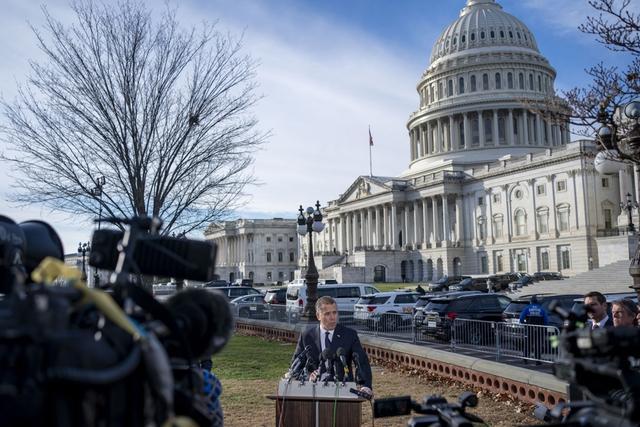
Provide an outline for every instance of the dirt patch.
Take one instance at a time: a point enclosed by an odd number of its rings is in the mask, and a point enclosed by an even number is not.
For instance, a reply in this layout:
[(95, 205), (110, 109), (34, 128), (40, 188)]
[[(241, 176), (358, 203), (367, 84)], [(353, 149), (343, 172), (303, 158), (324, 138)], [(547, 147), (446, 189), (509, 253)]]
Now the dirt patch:
[[(222, 402), (225, 414), (225, 426), (232, 427), (264, 426), (269, 427), (275, 426), (275, 403), (265, 397), (277, 391), (275, 381), (259, 380), (222, 380), (224, 391), (222, 397)], [(459, 394), (470, 389), (450, 380), (440, 378), (421, 370), (401, 370), (392, 365), (373, 361), (373, 381), (377, 397), (409, 395), (420, 402), (425, 395), (441, 394), (451, 402), (456, 401)], [(471, 389), (478, 393), (480, 404), (469, 411), (484, 419), (489, 426), (504, 427), (525, 424), (536, 424), (536, 420), (531, 415), (533, 406), (518, 402), (508, 394), (495, 394)], [(409, 417), (375, 419), (375, 426), (380, 427), (405, 427)], [(372, 413), (370, 405), (363, 405), (363, 426), (370, 426)]]

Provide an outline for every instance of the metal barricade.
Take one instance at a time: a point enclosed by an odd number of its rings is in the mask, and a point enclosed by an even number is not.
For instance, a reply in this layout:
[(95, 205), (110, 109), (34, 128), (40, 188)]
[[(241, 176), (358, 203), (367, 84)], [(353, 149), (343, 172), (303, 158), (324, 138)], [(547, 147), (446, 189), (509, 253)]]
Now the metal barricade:
[(436, 318), (430, 317), (428, 318), (423, 316), (416, 322), (414, 319), (414, 342), (418, 344), (435, 344), (439, 346), (449, 346), (451, 339), (451, 319), (445, 316)]
[(371, 318), (374, 326), (375, 335), (380, 336), (390, 336), (397, 340), (406, 341), (414, 341), (414, 332), (411, 313), (383, 313)]
[(490, 321), (463, 319), (455, 318), (451, 325), (451, 349), (462, 348), (470, 348), (475, 351), (496, 354), (499, 343), (496, 332), (496, 322)]
[(557, 347), (552, 345), (553, 337), (558, 337), (560, 332), (557, 327), (541, 325), (532, 325), (516, 323), (500, 323), (496, 324), (497, 335), (500, 340), (499, 355), (507, 357), (514, 357), (537, 362), (545, 362), (549, 363), (557, 360), (559, 355)]

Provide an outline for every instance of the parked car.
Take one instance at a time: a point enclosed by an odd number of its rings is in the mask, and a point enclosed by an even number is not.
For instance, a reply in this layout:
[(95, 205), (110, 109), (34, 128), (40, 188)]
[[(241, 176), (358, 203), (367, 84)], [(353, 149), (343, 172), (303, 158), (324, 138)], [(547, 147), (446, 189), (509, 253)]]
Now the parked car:
[[(362, 295), (371, 294), (380, 292), (377, 288), (371, 285), (363, 283), (345, 283), (341, 284), (322, 284), (317, 286), (317, 297), (330, 296), (335, 299), (341, 315), (352, 315), (354, 310), (354, 306)], [(297, 283), (287, 285), (286, 290), (286, 302), (287, 310), (294, 314), (300, 314), (305, 306), (307, 299), (307, 289), (305, 284)]]
[(272, 288), (267, 290), (265, 294), (264, 299), (265, 303), (275, 305), (285, 305), (286, 303), (287, 287), (283, 287), (281, 288)]
[(264, 300), (264, 297), (260, 294), (249, 294), (238, 297), (230, 301), (230, 305), (237, 310), (238, 317), (244, 318), (268, 319), (268, 314)]
[[(484, 293), (479, 294), (463, 295), (433, 299), (424, 309), (424, 322), (421, 329), (423, 333), (436, 336), (446, 340), (450, 339), (452, 331), (452, 324), (455, 319), (464, 319), (488, 321), (502, 321), (502, 313), (512, 300), (502, 294)], [(471, 327), (465, 334), (465, 338), (472, 344), (480, 344), (493, 338), (484, 332), (478, 327)]]
[(478, 291), (487, 292), (487, 287), (486, 285), (487, 277), (468, 277), (456, 284), (449, 286), (449, 291)]
[(381, 292), (370, 295), (365, 295), (360, 298), (355, 305), (353, 317), (356, 324), (362, 324), (373, 329), (382, 326), (385, 331), (389, 331), (396, 330), (399, 326), (410, 324), (412, 320), (412, 314), (413, 308), (420, 294), (416, 292), (396, 291), (389, 292)]
[(504, 273), (502, 274), (498, 274), (492, 275), (487, 278), (487, 290), (490, 286), (493, 292), (497, 292), (508, 289), (508, 284), (519, 279), (517, 273)]
[(533, 275), (534, 279), (538, 281), (545, 280), (563, 280), (564, 278), (561, 273), (557, 272), (535, 272), (537, 273), (533, 273)]
[(250, 287), (228, 286), (227, 287), (205, 288), (213, 292), (220, 292), (226, 296), (230, 300), (237, 298), (237, 297), (251, 294), (263, 296), (258, 290)]
[(464, 279), (471, 277), (469, 276), (449, 276), (445, 275), (439, 279), (435, 282), (428, 285), (428, 290), (431, 292), (438, 292), (447, 291), (450, 286), (458, 283)]
[(483, 291), (447, 291), (449, 292), (432, 293), (421, 295), (418, 299), (414, 305), (413, 311), (414, 319), (414, 325), (418, 328), (422, 326), (424, 319), (424, 310), (430, 301), (437, 298), (454, 297), (464, 295), (479, 294)]
[[(572, 309), (575, 299), (582, 296), (578, 294), (552, 295), (544, 294), (538, 294), (536, 296), (540, 304), (547, 314), (549, 319), (549, 326), (554, 326), (560, 329), (563, 324), (563, 320), (549, 309), (549, 304), (556, 299), (562, 308), (568, 311)], [(518, 324), (520, 315), (524, 308), (530, 304), (532, 295), (515, 298), (511, 302), (504, 310), (502, 318), (506, 323), (514, 324)]]
[(252, 287), (253, 285), (253, 279), (236, 279), (231, 286), (241, 286)]
[(530, 284), (534, 283), (534, 279), (531, 276), (527, 275), (521, 275), (518, 279), (510, 283), (509, 284), (508, 286), (510, 290), (515, 290), (521, 288)]
[(208, 282), (204, 284), (204, 287), (225, 287), (229, 286), (228, 282), (226, 280), (218, 279), (220, 280), (215, 280)]

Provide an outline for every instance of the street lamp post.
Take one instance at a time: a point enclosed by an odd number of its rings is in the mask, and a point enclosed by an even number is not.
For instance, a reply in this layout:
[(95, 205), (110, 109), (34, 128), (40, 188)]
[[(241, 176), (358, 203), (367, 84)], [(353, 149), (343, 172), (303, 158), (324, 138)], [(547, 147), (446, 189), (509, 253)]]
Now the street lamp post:
[[(636, 164), (640, 164), (640, 99), (635, 99), (613, 113), (607, 112), (609, 99), (601, 103), (598, 120), (602, 125), (597, 133), (603, 150), (598, 153), (594, 162), (598, 171), (602, 173), (612, 167), (610, 161)], [(634, 281), (632, 287), (640, 299), (640, 245), (637, 241), (635, 253), (630, 263), (629, 272)], [(621, 203), (621, 206), (628, 210), (629, 218), (628, 232), (635, 233), (635, 228), (631, 220), (631, 213), (634, 205), (631, 201), (631, 195), (627, 194), (627, 204)]]
[(305, 278), (307, 290), (307, 301), (301, 317), (303, 321), (312, 322), (316, 320), (315, 311), (315, 306), (317, 299), (317, 287), (319, 275), (314, 261), (313, 252), (313, 241), (312, 236), (314, 231), (318, 233), (324, 229), (324, 225), (322, 222), (323, 217), (320, 211), (320, 204), (317, 200), (315, 211), (311, 206), (306, 209), (306, 216), (301, 204), (299, 210), (297, 232), (302, 236), (308, 233), (308, 263)]
[(82, 255), (82, 280), (86, 282), (87, 278), (85, 266), (85, 258), (87, 253), (91, 251), (90, 245), (89, 241), (85, 243), (79, 243), (78, 250), (78, 255)]
[(627, 229), (630, 235), (635, 233), (635, 227), (632, 221), (632, 212), (634, 208), (638, 208), (638, 203), (633, 201), (631, 193), (627, 193), (626, 198), (626, 202), (620, 202), (620, 210), (626, 210), (628, 215), (628, 224)]
[[(101, 175), (96, 178), (95, 182), (97, 186), (91, 189), (91, 194), (99, 199), (99, 206), (98, 227), (99, 231), (101, 226), (101, 222), (102, 200), (103, 188), (106, 183), (106, 178)], [(100, 277), (96, 266), (94, 269), (94, 287), (99, 287), (100, 283)]]

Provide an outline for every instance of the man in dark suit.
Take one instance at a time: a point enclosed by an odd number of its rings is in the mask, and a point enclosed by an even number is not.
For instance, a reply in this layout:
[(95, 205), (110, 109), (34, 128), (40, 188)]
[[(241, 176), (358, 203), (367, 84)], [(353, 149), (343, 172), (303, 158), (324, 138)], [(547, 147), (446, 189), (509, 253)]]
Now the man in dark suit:
[(349, 374), (346, 380), (352, 382), (354, 377), (352, 367), (354, 360), (354, 354), (358, 354), (359, 366), (358, 376), (362, 381), (362, 391), (372, 395), (372, 375), (368, 357), (361, 345), (356, 331), (343, 325), (338, 324), (338, 313), (336, 301), (332, 297), (324, 296), (317, 300), (316, 307), (316, 315), (320, 324), (310, 326), (301, 334), (294, 355), (294, 360), (308, 345), (310, 347), (307, 357), (319, 362), (321, 352), (328, 347), (334, 355), (339, 347), (344, 349)]
[(584, 303), (589, 319), (588, 325), (587, 326), (593, 329), (609, 327), (613, 327), (613, 322), (607, 313), (607, 307), (608, 309), (606, 298), (602, 293), (595, 291), (586, 294), (584, 298)]

